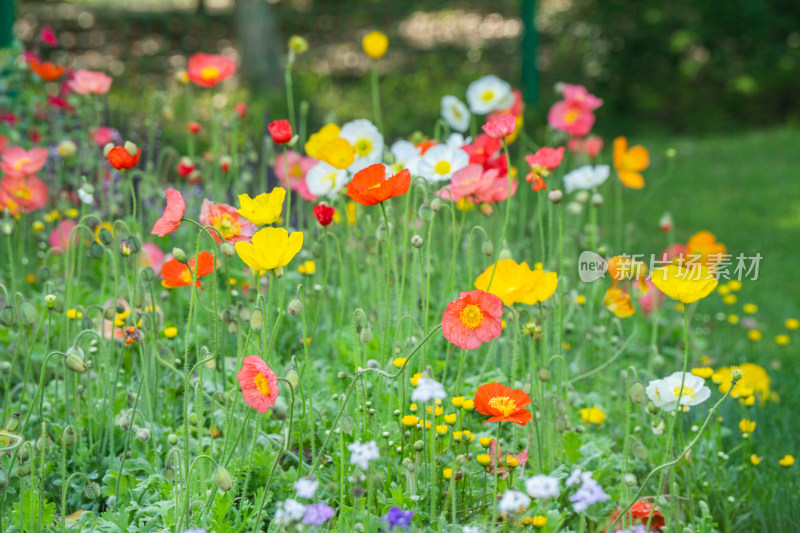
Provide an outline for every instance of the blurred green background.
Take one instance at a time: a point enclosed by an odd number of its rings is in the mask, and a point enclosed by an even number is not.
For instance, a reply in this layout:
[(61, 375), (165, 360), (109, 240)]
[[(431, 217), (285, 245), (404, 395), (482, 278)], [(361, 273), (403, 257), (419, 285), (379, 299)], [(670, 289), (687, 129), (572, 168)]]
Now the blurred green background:
[(548, 106), (555, 100), (553, 85), (560, 81), (584, 84), (606, 101), (598, 113), (597, 131), (602, 135), (631, 134), (709, 133), (751, 126), (796, 125), (800, 120), (800, 3), (795, 0), (734, 0), (729, 2), (597, 0), (428, 0), (424, 1), (324, 0), (87, 0), (83, 2), (17, 1), (15, 35), (32, 48), (43, 23), (55, 28), (62, 47), (45, 55), (74, 66), (106, 70), (115, 76), (115, 93), (123, 103), (122, 86), (137, 95), (169, 86), (171, 74), (185, 65), (186, 57), (197, 51), (225, 53), (239, 58), (243, 85), (249, 87), (251, 100), (264, 101), (275, 115), (285, 113), (282, 87), (287, 38), (297, 33), (310, 41), (310, 51), (299, 58), (295, 68), (296, 99), (310, 101), (312, 118), (333, 111), (340, 120), (369, 115), (368, 59), (360, 50), (360, 39), (375, 28), (389, 35), (391, 49), (380, 63), (385, 121), (389, 136), (406, 135), (415, 129), (430, 130), (439, 110), (439, 99), (447, 93), (462, 97), (469, 81), (493, 72), (527, 93), (529, 124), (542, 122)]

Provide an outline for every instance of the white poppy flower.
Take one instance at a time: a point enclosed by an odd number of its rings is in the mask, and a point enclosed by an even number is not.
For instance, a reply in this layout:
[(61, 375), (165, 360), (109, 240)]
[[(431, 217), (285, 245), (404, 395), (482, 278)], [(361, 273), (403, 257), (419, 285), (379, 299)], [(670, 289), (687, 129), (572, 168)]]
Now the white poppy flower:
[(610, 174), (610, 169), (608, 165), (596, 165), (598, 166), (585, 165), (568, 173), (563, 177), (564, 186), (566, 193), (570, 193), (575, 190), (587, 190), (592, 189), (600, 185), (606, 181)]
[(390, 167), (391, 174), (396, 174), (404, 169), (408, 169), (412, 176), (417, 175), (417, 166), (421, 158), (420, 151), (412, 142), (405, 140), (398, 140), (391, 146), (390, 151), (394, 158), (394, 162)]
[(471, 83), (467, 89), (466, 96), (470, 109), (474, 114), (483, 115), (499, 109), (510, 107), (513, 103), (513, 95), (511, 87), (508, 83), (493, 75), (487, 75)]
[(418, 165), (418, 169), (419, 175), (423, 176), (427, 181), (432, 182), (444, 181), (450, 179), (453, 173), (465, 167), (469, 164), (469, 157), (466, 152), (460, 149), (454, 148), (445, 144), (438, 144), (428, 149), (422, 157)]
[[(705, 380), (689, 373), (684, 374), (680, 372), (676, 372), (663, 379), (651, 381), (646, 390), (648, 397), (658, 408), (668, 411), (676, 410), (679, 404), (685, 407), (695, 406), (707, 400), (710, 396), (710, 390), (705, 384)], [(683, 380), (683, 388), (681, 392), (681, 384)]]
[(471, 114), (468, 108), (461, 100), (454, 96), (450, 95), (445, 95), (441, 101), (441, 116), (451, 129), (461, 132), (465, 132), (469, 127)]
[(349, 181), (347, 171), (342, 169), (337, 169), (328, 163), (320, 161), (308, 171), (305, 178), (307, 186), (310, 192), (316, 196), (325, 196), (332, 197)]
[[(383, 158), (384, 144), (384, 138), (376, 126), (370, 121), (366, 119), (357, 119), (343, 125), (338, 136), (348, 141), (354, 148), (356, 153), (354, 162), (348, 169), (353, 174), (363, 168), (372, 164), (381, 162)], [(357, 166), (358, 170), (352, 170)]]

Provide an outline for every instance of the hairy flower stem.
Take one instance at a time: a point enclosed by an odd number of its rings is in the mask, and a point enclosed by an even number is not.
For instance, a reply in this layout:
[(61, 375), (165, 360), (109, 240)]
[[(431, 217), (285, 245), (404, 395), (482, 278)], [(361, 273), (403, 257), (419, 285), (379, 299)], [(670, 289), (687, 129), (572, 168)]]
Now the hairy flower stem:
[(386, 229), (387, 241), (386, 245), (387, 251), (386, 274), (385, 299), (385, 310), (384, 333), (382, 341), (382, 354), (391, 360), (391, 354), (387, 349), (387, 343), (389, 339), (389, 318), (390, 298), (391, 276), (391, 231), (384, 203), (380, 201), (380, 205)]
[[(495, 258), (494, 264), (486, 292), (490, 292), (490, 290), (500, 257), (500, 254), (503, 248), (510, 215), (511, 183), (511, 176), (507, 175), (507, 191), (506, 208), (504, 220)], [(506, 141), (503, 138), (503, 148), (507, 163), (507, 167), (510, 172), (511, 166), (511, 162)]]

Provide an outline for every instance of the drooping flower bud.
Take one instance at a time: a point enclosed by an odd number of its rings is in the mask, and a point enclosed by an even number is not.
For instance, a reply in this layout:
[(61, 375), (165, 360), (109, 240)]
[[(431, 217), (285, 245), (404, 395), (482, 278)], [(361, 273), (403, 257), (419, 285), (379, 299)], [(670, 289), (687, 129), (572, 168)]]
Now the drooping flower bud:
[(257, 308), (252, 311), (249, 322), (250, 322), (250, 326), (253, 331), (259, 331), (263, 328), (264, 322), (264, 312), (259, 308)]
[(63, 447), (71, 447), (75, 445), (77, 438), (76, 433), (71, 425), (68, 425), (64, 430), (62, 434), (62, 439), (61, 439)]
[(494, 251), (493, 243), (489, 240), (485, 240), (482, 244), (482, 252), (485, 256), (489, 257), (489, 256), (493, 255)]
[(101, 490), (99, 485), (95, 482), (90, 482), (92, 483), (87, 484), (84, 490), (84, 493), (87, 499), (94, 500), (98, 498), (101, 494)]
[(89, 367), (83, 357), (83, 350), (77, 347), (72, 347), (67, 352), (65, 360), (65, 364), (69, 370), (78, 373), (83, 373), (89, 370)]
[(226, 241), (222, 243), (221, 248), (222, 253), (227, 257), (230, 258), (236, 255), (235, 248), (230, 242)]
[(559, 204), (563, 199), (563, 192), (560, 190), (556, 189), (551, 191), (548, 194), (548, 199), (554, 204)]
[(363, 344), (367, 344), (372, 341), (373, 335), (371, 328), (365, 328), (363, 329), (362, 329), (359, 335), (360, 340)]
[(637, 380), (631, 383), (629, 391), (632, 400), (637, 404), (642, 405), (647, 401), (646, 388), (642, 382)]
[(303, 302), (297, 298), (292, 298), (289, 303), (287, 309), (289, 314), (293, 316), (299, 315), (303, 312), (304, 308)]
[(412, 246), (413, 246), (418, 249), (422, 247), (424, 245), (424, 241), (422, 237), (420, 235), (414, 234), (416, 235), (413, 235), (410, 242), (411, 242)]
[(218, 488), (224, 492), (228, 492), (233, 488), (233, 484), (231, 476), (229, 472), (224, 467), (220, 465), (214, 470), (213, 474), (213, 478)]
[(300, 382), (300, 376), (295, 368), (290, 368), (286, 375), (286, 379), (291, 384), (292, 388), (296, 390)]
[(185, 251), (180, 248), (176, 247), (172, 249), (172, 255), (174, 259), (182, 263), (186, 264), (188, 259), (186, 254)]

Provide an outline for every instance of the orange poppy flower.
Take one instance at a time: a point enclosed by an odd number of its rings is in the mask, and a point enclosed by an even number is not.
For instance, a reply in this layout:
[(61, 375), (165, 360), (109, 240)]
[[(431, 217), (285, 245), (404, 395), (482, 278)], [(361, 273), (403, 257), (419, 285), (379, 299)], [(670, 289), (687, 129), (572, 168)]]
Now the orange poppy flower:
[(118, 170), (130, 170), (136, 166), (141, 156), (141, 150), (134, 144), (129, 141), (121, 146), (107, 147), (106, 154), (107, 159), (112, 166)]
[[(162, 266), (161, 272), (164, 279), (164, 285), (168, 287), (177, 287), (191, 285), (192, 281), (192, 271), (195, 267), (196, 262), (196, 258), (191, 258), (187, 265), (174, 259), (167, 262)], [(210, 252), (202, 251), (198, 256), (196, 277), (197, 275), (197, 286), (202, 289), (203, 287), (199, 280), (200, 277), (210, 274), (214, 269), (214, 260), (213, 256)]]
[(65, 69), (63, 66), (57, 66), (48, 61), (42, 63), (37, 57), (29, 57), (27, 60), (30, 68), (35, 73), (44, 81), (55, 81), (64, 73)]
[(523, 426), (532, 419), (532, 414), (523, 408), (531, 402), (531, 398), (523, 391), (510, 388), (496, 382), (479, 386), (474, 399), (475, 407), (478, 413), (492, 416), (483, 423), (510, 421)]
[(375, 205), (393, 197), (405, 194), (409, 189), (411, 180), (410, 172), (406, 169), (393, 176), (387, 178), (385, 165), (378, 163), (370, 166), (356, 173), (351, 182), (346, 185), (348, 196), (354, 201), (363, 205)]
[(618, 137), (614, 140), (613, 147), (613, 161), (620, 180), (624, 186), (634, 189), (639, 189), (643, 188), (645, 183), (641, 171), (645, 170), (649, 165), (649, 152), (642, 146), (638, 145), (628, 148), (628, 143), (626, 137)]
[(604, 304), (609, 311), (619, 318), (626, 318), (635, 314), (635, 309), (632, 304), (630, 295), (622, 289), (616, 286), (616, 281), (606, 292), (604, 298)]
[(691, 236), (687, 244), (687, 259), (692, 263), (698, 263), (712, 266), (719, 263), (725, 259), (726, 251), (726, 246), (722, 243), (718, 242), (714, 234), (708, 231), (701, 231)]

